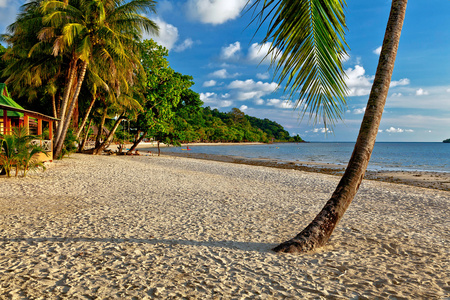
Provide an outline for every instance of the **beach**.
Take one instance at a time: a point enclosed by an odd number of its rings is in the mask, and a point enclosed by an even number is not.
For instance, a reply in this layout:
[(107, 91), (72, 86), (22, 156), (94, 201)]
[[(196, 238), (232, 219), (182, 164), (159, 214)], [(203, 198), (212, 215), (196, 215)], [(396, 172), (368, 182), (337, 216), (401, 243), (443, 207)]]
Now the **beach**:
[(66, 159), (52, 163), (45, 172), (31, 173), (25, 178), (0, 178), (0, 299), (304, 299), (450, 299), (450, 192), (441, 189), (420, 187), (374, 180), (364, 180), (356, 197), (332, 236), (327, 246), (315, 252), (301, 255), (277, 254), (269, 250), (279, 243), (293, 237), (311, 221), (329, 198), (341, 177), (335, 175), (291, 168), (277, 168), (267, 165), (253, 165), (166, 155), (160, 156), (95, 156), (75, 154)]

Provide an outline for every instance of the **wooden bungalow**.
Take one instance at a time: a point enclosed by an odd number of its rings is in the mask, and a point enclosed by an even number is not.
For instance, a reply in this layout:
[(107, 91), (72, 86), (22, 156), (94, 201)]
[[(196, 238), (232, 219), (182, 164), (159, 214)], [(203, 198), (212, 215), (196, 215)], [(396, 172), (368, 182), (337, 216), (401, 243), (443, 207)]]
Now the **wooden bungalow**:
[(30, 134), (42, 135), (44, 126), (48, 125), (48, 135), (46, 139), (33, 141), (33, 142), (42, 146), (47, 153), (47, 156), (42, 154), (38, 157), (42, 161), (53, 161), (53, 133), (54, 123), (57, 119), (34, 111), (26, 110), (14, 101), (10, 96), (4, 83), (0, 83), (0, 134), (4, 135), (11, 134), (13, 127), (24, 127), (28, 128)]

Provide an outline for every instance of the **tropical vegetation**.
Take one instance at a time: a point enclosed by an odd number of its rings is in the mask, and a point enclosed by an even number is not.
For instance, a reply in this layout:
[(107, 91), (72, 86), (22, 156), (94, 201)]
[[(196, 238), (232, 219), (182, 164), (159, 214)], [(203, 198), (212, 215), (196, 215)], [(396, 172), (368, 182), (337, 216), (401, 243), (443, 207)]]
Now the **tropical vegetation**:
[(445, 143), (450, 143), (450, 138), (443, 141)]
[(11, 176), (11, 171), (15, 169), (15, 176), (17, 177), (21, 171), (24, 178), (29, 170), (35, 170), (40, 168), (45, 169), (45, 167), (36, 155), (42, 153), (46, 154), (43, 148), (39, 145), (32, 143), (35, 139), (39, 141), (40, 137), (28, 134), (28, 128), (24, 127), (14, 127), (12, 133), (13, 134), (4, 135), (0, 135), (0, 166), (4, 171), (8, 178)]

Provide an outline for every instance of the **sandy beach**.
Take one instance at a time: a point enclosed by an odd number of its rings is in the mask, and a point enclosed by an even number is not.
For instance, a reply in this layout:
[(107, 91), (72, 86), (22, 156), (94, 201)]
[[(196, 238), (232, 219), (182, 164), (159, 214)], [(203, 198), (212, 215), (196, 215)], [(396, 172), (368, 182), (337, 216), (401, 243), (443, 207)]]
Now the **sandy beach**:
[(270, 251), (272, 247), (296, 234), (312, 220), (331, 194), (339, 180), (338, 176), (301, 170), (169, 156), (94, 156), (74, 154), (70, 158), (55, 162), (44, 172), (32, 173), (26, 178), (0, 178), (0, 299), (360, 299), (450, 299), (450, 195), (449, 191), (365, 179), (355, 199), (325, 249), (304, 255), (276, 254)]

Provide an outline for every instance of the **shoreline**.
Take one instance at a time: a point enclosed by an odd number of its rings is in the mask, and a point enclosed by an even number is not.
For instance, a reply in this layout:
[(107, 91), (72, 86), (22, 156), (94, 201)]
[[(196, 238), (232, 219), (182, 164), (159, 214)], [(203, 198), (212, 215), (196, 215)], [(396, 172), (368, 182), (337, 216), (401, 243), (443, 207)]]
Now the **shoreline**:
[[(164, 151), (160, 155), (164, 155), (197, 159), (208, 160), (240, 164), (262, 166), (285, 169), (292, 169), (309, 172), (327, 174), (329, 175), (342, 176), (345, 170), (345, 166), (341, 165), (326, 163), (298, 161), (295, 162), (256, 158), (249, 158), (236, 156), (218, 155), (199, 153), (184, 153)], [(364, 178), (366, 180), (372, 180), (400, 184), (446, 191), (450, 191), (450, 173), (438, 172), (414, 171), (367, 171)], [(147, 148), (143, 147), (139, 149), (146, 151)]]

